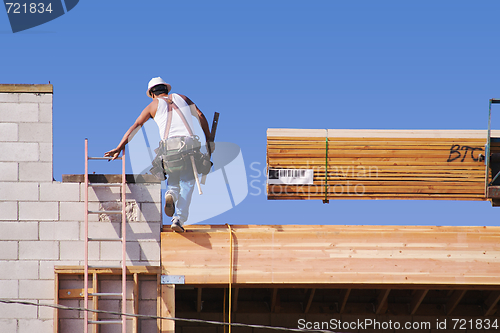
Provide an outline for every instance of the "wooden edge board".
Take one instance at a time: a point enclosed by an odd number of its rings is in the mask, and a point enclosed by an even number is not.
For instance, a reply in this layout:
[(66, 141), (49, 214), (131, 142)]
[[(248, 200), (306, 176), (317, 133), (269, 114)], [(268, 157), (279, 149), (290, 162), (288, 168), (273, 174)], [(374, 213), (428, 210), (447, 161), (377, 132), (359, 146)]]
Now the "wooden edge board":
[[(163, 273), (161, 266), (127, 266), (127, 275), (133, 275), (134, 273), (143, 274), (149, 274), (154, 275)], [(83, 274), (84, 270), (84, 266), (55, 266), (54, 269), (55, 273), (60, 274)], [(121, 268), (109, 268), (101, 267), (99, 268), (89, 268), (89, 273), (110, 274), (121, 274)]]
[(0, 93), (53, 93), (53, 84), (0, 84)]
[[(487, 130), (386, 130), (364, 129), (299, 129), (269, 128), (267, 131), (267, 137), (326, 137), (326, 136), (334, 138), (341, 137), (345, 138), (349, 137), (353, 137), (357, 138), (362, 137), (371, 138), (369, 137), (390, 138), (474, 138), (487, 138)], [(493, 130), (491, 134), (492, 136), (496, 137), (500, 136), (500, 130)]]

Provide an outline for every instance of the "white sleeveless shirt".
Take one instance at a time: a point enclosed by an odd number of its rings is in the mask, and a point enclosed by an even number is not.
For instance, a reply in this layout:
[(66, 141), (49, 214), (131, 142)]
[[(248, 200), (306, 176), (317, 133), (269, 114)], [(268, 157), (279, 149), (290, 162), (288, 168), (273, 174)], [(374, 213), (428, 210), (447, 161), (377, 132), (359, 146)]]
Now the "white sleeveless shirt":
[[(157, 124), (159, 128), (160, 136), (163, 141), (164, 135), (167, 123), (168, 113), (168, 105), (165, 98), (159, 97), (158, 100), (158, 107), (155, 115), (154, 120)], [(172, 137), (181, 136), (190, 136), (189, 132), (182, 120), (172, 106), (172, 119), (170, 128), (168, 138)], [(191, 111), (189, 106), (183, 98), (177, 94), (171, 94), (172, 99), (184, 116), (194, 134)]]

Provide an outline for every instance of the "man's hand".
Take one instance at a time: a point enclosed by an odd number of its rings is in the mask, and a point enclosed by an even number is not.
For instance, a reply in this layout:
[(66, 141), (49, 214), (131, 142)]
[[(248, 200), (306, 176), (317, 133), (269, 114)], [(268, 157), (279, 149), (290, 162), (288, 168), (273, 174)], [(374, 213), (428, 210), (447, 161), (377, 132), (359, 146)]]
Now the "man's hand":
[(113, 149), (109, 151), (104, 154), (104, 157), (110, 157), (112, 161), (119, 157), (120, 154), (122, 150), (122, 148), (118, 148), (120, 147)]

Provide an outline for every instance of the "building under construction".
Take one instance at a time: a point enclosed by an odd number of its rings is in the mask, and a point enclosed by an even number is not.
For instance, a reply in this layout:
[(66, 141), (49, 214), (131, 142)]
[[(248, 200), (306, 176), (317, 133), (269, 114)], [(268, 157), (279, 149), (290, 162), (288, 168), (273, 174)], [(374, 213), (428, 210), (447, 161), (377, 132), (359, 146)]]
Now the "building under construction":
[[(184, 234), (162, 227), (161, 184), (150, 176), (127, 176), (117, 163), (117, 175), (64, 175), (61, 183), (52, 180), (52, 85), (0, 85), (0, 323), (1, 331), (10, 333), (125, 332), (274, 332), (261, 326), (289, 329), (316, 329), (337, 332), (395, 332), (400, 330), (481, 332), (498, 329), (500, 316), (498, 305), (500, 298), (500, 227), (358, 226), (341, 225), (295, 226), (285, 225), (263, 226), (201, 225), (189, 226)], [(268, 130), (269, 199), (315, 199), (327, 202), (334, 199), (422, 199), (489, 200), (496, 206), (495, 161), (497, 131), (413, 131)], [(78, 308), (96, 309), (103, 312), (85, 312)], [(86, 163), (100, 163), (87, 156)], [(238, 323), (244, 325), (230, 326), (219, 323)]]

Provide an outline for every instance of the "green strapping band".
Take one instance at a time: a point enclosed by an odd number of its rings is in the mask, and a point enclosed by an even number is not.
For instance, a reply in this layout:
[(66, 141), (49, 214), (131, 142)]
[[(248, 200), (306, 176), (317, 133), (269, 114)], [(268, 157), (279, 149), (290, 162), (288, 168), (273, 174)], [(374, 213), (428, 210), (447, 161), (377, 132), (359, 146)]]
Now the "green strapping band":
[(324, 202), (328, 201), (328, 136), (326, 136), (326, 149), (325, 168), (325, 197)]

